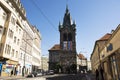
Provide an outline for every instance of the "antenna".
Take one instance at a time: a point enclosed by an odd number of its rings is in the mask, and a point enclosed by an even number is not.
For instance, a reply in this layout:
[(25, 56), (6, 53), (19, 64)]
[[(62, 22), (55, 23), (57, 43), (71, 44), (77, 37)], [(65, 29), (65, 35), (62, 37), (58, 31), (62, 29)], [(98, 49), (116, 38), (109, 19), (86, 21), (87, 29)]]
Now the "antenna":
[(68, 0), (66, 0), (66, 5), (68, 5)]

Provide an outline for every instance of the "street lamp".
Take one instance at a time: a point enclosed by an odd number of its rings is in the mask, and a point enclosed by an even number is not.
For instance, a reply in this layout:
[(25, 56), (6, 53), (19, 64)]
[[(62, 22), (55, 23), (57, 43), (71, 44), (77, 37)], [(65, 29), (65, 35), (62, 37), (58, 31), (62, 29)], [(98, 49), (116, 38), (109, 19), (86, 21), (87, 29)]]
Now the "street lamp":
[(27, 51), (26, 53), (27, 48), (27, 44), (28, 42), (26, 41), (38, 39), (36, 38), (27, 39), (27, 38), (26, 36), (25, 43), (25, 47), (24, 60), (24, 65), (22, 71), (22, 76), (24, 76), (26, 71), (25, 63), (26, 61), (25, 62), (26, 58), (26, 55)]

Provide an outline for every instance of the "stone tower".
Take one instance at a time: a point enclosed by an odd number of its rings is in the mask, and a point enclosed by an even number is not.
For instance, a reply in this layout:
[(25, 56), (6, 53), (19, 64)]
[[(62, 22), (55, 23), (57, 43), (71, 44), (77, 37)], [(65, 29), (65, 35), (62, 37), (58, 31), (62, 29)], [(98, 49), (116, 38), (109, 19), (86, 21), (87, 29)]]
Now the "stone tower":
[(70, 14), (68, 7), (66, 7), (66, 11), (64, 15), (63, 22), (63, 24), (61, 24), (59, 23), (60, 40), (60, 52), (59, 54), (60, 58), (60, 62), (59, 62), (63, 72), (66, 73), (72, 73), (76, 71), (76, 26), (75, 22), (76, 21), (72, 22)]

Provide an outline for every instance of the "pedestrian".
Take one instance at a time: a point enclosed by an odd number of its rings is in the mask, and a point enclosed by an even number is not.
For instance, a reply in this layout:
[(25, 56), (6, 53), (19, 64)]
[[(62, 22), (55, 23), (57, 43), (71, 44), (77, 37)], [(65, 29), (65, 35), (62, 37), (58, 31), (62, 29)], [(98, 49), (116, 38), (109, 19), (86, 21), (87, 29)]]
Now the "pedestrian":
[(16, 66), (14, 69), (14, 76), (16, 76)]
[(101, 76), (101, 80), (104, 80), (104, 76), (103, 75), (104, 71), (102, 67), (100, 69)]
[(13, 74), (13, 70), (11, 70), (11, 77)]
[(96, 80), (99, 80), (99, 72), (97, 68), (96, 71)]
[(16, 76), (18, 74), (18, 70), (16, 70)]

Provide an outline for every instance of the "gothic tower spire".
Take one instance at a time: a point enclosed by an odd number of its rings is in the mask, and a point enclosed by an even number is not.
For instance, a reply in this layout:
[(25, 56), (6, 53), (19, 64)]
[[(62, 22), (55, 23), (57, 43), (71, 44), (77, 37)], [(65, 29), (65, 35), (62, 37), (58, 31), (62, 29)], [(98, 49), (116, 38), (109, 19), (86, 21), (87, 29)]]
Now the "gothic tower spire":
[(71, 24), (71, 18), (70, 13), (68, 7), (68, 5), (66, 5), (66, 10), (63, 20), (63, 26), (65, 27), (66, 26), (70, 26)]

